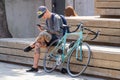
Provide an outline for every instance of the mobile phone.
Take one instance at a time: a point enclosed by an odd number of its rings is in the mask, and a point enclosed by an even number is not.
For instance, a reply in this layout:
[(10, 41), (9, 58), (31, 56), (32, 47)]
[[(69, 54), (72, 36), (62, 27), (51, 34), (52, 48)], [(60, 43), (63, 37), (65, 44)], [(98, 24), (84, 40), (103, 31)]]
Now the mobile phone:
[(39, 27), (41, 27), (41, 25), (39, 24), (36, 25)]

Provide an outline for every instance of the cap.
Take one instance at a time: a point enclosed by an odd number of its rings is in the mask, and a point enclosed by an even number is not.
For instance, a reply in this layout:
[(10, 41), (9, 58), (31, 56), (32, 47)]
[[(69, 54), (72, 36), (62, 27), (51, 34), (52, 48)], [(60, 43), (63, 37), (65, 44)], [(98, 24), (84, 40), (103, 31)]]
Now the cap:
[(40, 6), (38, 9), (37, 16), (38, 14), (38, 18), (41, 18), (43, 16), (47, 9), (45, 6)]

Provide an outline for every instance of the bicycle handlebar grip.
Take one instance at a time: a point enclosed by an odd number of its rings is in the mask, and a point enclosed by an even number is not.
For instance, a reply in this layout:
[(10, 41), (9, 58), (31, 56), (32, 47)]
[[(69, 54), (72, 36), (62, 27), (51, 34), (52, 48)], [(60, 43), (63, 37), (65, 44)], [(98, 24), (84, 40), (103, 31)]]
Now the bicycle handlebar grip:
[(89, 31), (93, 33), (93, 34), (96, 36), (89, 40), (93, 40), (97, 38), (100, 33), (100, 31), (98, 31), (96, 32), (89, 29), (85, 27), (84, 28), (84, 29)]
[(92, 40), (96, 39), (100, 33), (100, 31), (96, 31), (98, 32), (95, 32), (95, 37), (90, 40)]

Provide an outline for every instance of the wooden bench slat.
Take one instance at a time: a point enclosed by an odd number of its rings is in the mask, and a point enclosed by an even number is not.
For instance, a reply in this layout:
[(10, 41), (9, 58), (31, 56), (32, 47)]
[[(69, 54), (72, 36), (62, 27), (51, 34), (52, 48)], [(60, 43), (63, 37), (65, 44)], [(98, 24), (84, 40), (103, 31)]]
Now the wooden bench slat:
[(120, 0), (94, 0), (97, 2), (120, 2)]
[(99, 27), (114, 28), (116, 28), (120, 29), (120, 20), (118, 19), (102, 18), (98, 17), (97, 16), (95, 17), (66, 17), (68, 24), (69, 25), (78, 25), (79, 23), (83, 23), (84, 26), (88, 26)]
[[(118, 75), (119, 75), (118, 71), (120, 68), (120, 64), (119, 66), (120, 60), (120, 47), (116, 47), (104, 46), (91, 45), (92, 54), (91, 59), (90, 66), (94, 66), (93, 67), (89, 69), (89, 66), (85, 72), (86, 73), (90, 74), (94, 74), (98, 71), (98, 73), (97, 75), (106, 76), (114, 77), (115, 78), (119, 78)], [(32, 51), (28, 53), (23, 52), (23, 47), (29, 45), (33, 40), (32, 38), (30, 41), (26, 39), (19, 39), (9, 38), (7, 39), (0, 39), (0, 60), (11, 62), (13, 62), (23, 64), (28, 64), (32, 65), (33, 63), (33, 51)], [(40, 59), (39, 66), (43, 66), (43, 60), (45, 53), (41, 53)], [(110, 76), (110, 75), (114, 75), (115, 76)], [(26, 43), (24, 42), (29, 41)], [(103, 71), (100, 71), (98, 70), (102, 70)], [(104, 71), (109, 71), (107, 72), (106, 72)], [(66, 66), (65, 64), (64, 66)], [(110, 71), (112, 72), (108, 72)], [(15, 45), (12, 45), (13, 44)], [(10, 46), (7, 46), (8, 45)], [(22, 46), (23, 45), (25, 46)], [(15, 48), (16, 47), (18, 48)], [(113, 64), (115, 65), (112, 65)], [(99, 66), (99, 69), (98, 68)]]
[(85, 73), (89, 74), (93, 74), (96, 75), (97, 74), (103, 76), (114, 78), (120, 79), (120, 75), (119, 77), (120, 73), (120, 71), (118, 70), (106, 69), (93, 67), (88, 67), (85, 72)]
[(29, 45), (31, 44), (29, 43), (31, 43), (36, 39), (34, 38), (4, 38), (0, 39), (0, 47), (4, 47), (13, 48), (23, 49)]
[[(119, 54), (120, 56), (120, 50), (119, 49), (120, 47), (114, 47), (104, 46), (90, 45), (90, 46), (92, 53), (92, 58), (100, 59), (114, 61), (120, 61)], [(34, 55), (33, 51), (28, 52), (24, 52), (23, 50), (14, 49), (6, 48), (1, 48), (0, 46), (0, 53), (8, 55), (7, 54), (18, 56), (33, 57), (33, 53)], [(43, 50), (45, 51), (42, 51), (41, 55), (41, 59), (43, 59), (45, 54), (44, 52), (47, 50)], [(105, 57), (102, 57), (103, 56)]]
[(96, 2), (95, 6), (96, 5), (95, 7), (98, 9), (100, 8), (104, 9), (108, 8), (107, 9), (113, 8), (116, 9), (116, 8), (120, 9), (120, 2)]
[[(120, 47), (115, 47), (117, 48), (113, 47), (109, 47), (111, 48), (102, 46), (101, 47), (99, 46), (95, 46), (97, 45), (93, 46), (90, 47), (92, 51), (91, 63), (90, 64), (91, 66), (102, 67), (111, 68), (115, 69), (119, 69), (120, 65), (119, 67), (120, 57), (119, 59), (120, 55), (120, 50), (119, 49)], [(0, 53), (3, 53), (1, 55), (5, 54), (3, 55), (9, 55), (21, 57), (27, 57), (32, 58), (33, 56), (33, 52), (26, 53), (22, 51), (24, 50), (15, 49), (7, 48), (2, 48), (1, 46), (0, 51)], [(40, 59), (43, 59), (45, 54), (46, 53), (42, 53)], [(114, 65), (112, 66), (110, 66), (110, 63), (114, 63)], [(100, 62), (102, 62), (106, 63), (104, 64)]]
[(96, 9), (96, 14), (103, 15), (113, 15), (120, 16), (120, 9), (102, 9), (98, 8), (100, 9)]
[[(87, 26), (86, 27), (96, 32), (99, 31), (100, 31), (100, 35), (104, 35), (115, 36), (119, 36), (120, 38), (120, 29), (108, 28), (97, 27)], [(75, 27), (70, 28), (70, 32), (71, 31), (76, 29), (76, 25)], [(89, 31), (84, 31), (87, 33)], [(76, 31), (79, 32), (81, 30)], [(118, 33), (119, 33), (119, 34), (118, 35)]]
[[(120, 71), (114, 69), (114, 70), (113, 69), (107, 69), (107, 68), (88, 67), (84, 73), (86, 73), (86, 74), (93, 74), (94, 75), (104, 76), (105, 77), (117, 78), (117, 79), (120, 79), (120, 76), (119, 75), (120, 75)], [(27, 57), (18, 57), (18, 56), (12, 56), (12, 55), (2, 55), (0, 54), (0, 58), (2, 61), (6, 61), (7, 60), (8, 62), (15, 62), (15, 63), (20, 63), (20, 64), (29, 64), (29, 65), (32, 65), (33, 64), (33, 58), (27, 58)], [(42, 60), (39, 60), (39, 66), (43, 66), (43, 61)], [(77, 65), (74, 65), (77, 66)], [(79, 66), (79, 65), (78, 65)], [(76, 68), (76, 67), (75, 67)], [(76, 69), (75, 70), (76, 70)]]
[[(90, 40), (90, 38), (93, 38), (93, 35), (89, 35), (89, 39), (88, 38), (87, 39), (85, 39), (86, 41), (90, 41), (90, 42), (98, 42), (98, 43), (102, 43), (103, 42), (103, 43), (113, 43), (116, 44), (117, 46), (120, 46), (120, 37), (116, 37), (116, 36), (105, 36), (105, 35), (100, 35), (98, 38), (92, 41)], [(78, 38), (78, 36), (72, 36), (72, 37), (68, 37), (68, 39), (70, 39), (70, 40), (76, 40)], [(118, 45), (117, 44), (118, 44)]]

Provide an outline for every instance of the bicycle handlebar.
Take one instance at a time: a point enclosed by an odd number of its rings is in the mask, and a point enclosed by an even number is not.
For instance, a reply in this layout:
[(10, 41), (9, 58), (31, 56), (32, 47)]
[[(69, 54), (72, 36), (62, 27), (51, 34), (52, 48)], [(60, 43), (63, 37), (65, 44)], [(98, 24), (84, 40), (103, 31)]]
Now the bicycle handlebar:
[(97, 38), (100, 33), (100, 31), (98, 31), (96, 32), (89, 29), (85, 27), (84, 28), (84, 29), (91, 32), (95, 35), (91, 40), (93, 40)]
[(93, 40), (97, 38), (100, 33), (100, 31), (94, 32), (96, 31), (93, 31), (90, 29), (87, 28), (83, 26), (82, 27), (83, 23), (81, 23), (78, 25), (78, 29), (75, 30), (77, 31), (80, 27), (80, 31), (82, 28), (82, 30), (86, 30), (92, 32), (95, 36), (90, 40)]
[[(76, 32), (78, 29), (82, 30), (80, 29), (85, 30), (92, 32), (95, 36), (90, 40), (93, 40), (97, 38), (100, 33), (100, 31), (94, 32), (96, 31), (92, 31), (92, 30), (87, 28), (83, 26), (83, 23), (79, 23), (81, 24), (77, 25), (77, 28), (75, 30), (68, 32), (71, 33)], [(66, 28), (64, 27), (70, 28), (66, 25), (65, 25), (62, 27), (60, 28)], [(40, 27), (42, 25), (38, 24), (36, 25)]]

